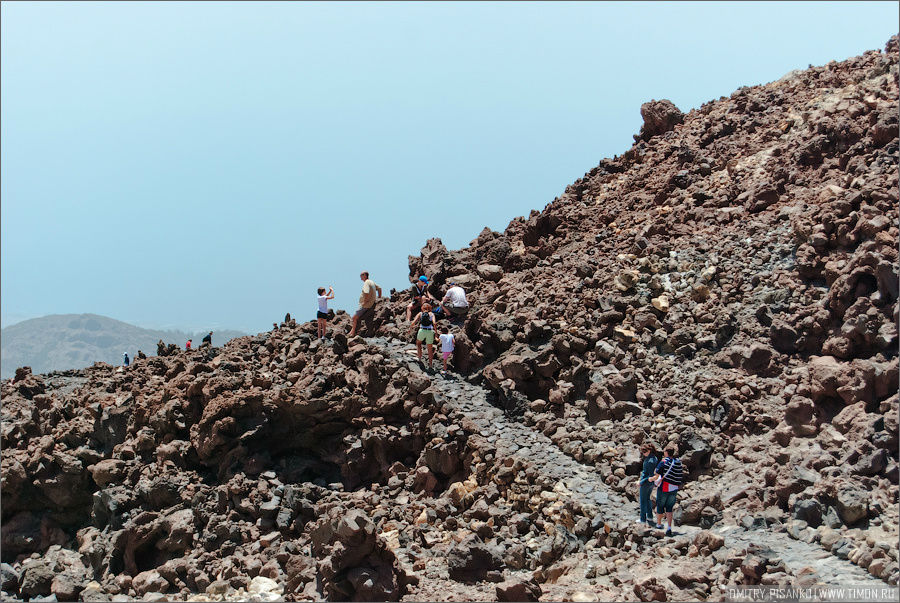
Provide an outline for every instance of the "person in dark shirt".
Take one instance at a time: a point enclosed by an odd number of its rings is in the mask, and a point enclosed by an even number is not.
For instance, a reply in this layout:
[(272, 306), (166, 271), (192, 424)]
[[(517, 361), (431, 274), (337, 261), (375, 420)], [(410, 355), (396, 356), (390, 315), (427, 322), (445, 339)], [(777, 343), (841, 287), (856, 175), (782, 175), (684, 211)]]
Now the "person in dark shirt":
[(434, 299), (428, 291), (429, 282), (426, 276), (420, 276), (416, 282), (411, 286), (411, 293), (412, 301), (407, 305), (406, 320), (410, 323), (414, 312), (418, 313), (421, 309), (422, 303), (434, 301)]
[(653, 481), (651, 478), (654, 474), (659, 461), (655, 453), (654, 445), (649, 442), (644, 442), (641, 446), (641, 454), (643, 458), (642, 467), (639, 484), (640, 523), (645, 523), (654, 528), (656, 524), (653, 521), (653, 511), (651, 503), (651, 496), (653, 488)]
[(668, 444), (665, 449), (665, 456), (656, 469), (653, 479), (661, 478), (657, 493), (657, 529), (663, 529), (662, 520), (664, 514), (667, 521), (666, 536), (672, 536), (673, 510), (676, 498), (676, 494), (683, 482), (684, 470), (681, 460), (676, 457), (678, 447), (674, 444)]
[(207, 335), (202, 338), (201, 344), (200, 348), (208, 346), (211, 347), (211, 341), (213, 332), (211, 330)]
[(123, 362), (125, 367), (128, 367), (130, 363), (129, 357), (127, 353), (123, 353)]

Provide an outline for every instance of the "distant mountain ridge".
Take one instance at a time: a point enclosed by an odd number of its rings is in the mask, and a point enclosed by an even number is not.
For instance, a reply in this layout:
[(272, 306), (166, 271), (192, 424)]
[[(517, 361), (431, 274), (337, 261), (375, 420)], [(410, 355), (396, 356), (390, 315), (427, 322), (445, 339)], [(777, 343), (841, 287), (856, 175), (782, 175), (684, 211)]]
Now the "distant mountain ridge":
[[(127, 352), (132, 359), (140, 349), (149, 356), (156, 354), (156, 345), (159, 340), (183, 346), (188, 338), (193, 338), (196, 346), (209, 330), (192, 334), (177, 330), (156, 330), (143, 328), (104, 316), (93, 314), (67, 314), (63, 315), (51, 315), (24, 321), (2, 329), (0, 333), (0, 377), (7, 378), (14, 376), (16, 367), (31, 366), (34, 373), (38, 373), (87, 367), (98, 361), (114, 364), (122, 363), (122, 353)], [(213, 331), (213, 345), (221, 345), (231, 339), (246, 334), (235, 330)]]

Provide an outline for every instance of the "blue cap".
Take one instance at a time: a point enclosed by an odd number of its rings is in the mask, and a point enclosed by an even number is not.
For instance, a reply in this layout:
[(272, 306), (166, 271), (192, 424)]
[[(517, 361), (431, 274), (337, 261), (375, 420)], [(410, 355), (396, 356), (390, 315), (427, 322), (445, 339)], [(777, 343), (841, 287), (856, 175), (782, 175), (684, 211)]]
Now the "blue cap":
[(424, 276), (420, 276), (418, 280), (427, 283), (428, 281), (427, 277), (423, 275)]

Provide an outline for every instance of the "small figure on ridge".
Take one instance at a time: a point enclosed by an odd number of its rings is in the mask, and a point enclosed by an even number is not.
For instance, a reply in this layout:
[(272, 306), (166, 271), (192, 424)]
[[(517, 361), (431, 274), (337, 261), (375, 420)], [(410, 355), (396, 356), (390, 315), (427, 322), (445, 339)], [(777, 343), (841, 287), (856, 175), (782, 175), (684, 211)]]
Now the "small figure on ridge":
[(325, 287), (319, 287), (317, 291), (318, 295), (317, 299), (318, 307), (317, 312), (318, 334), (319, 339), (324, 340), (327, 327), (327, 322), (329, 317), (328, 300), (334, 299), (334, 291), (330, 285), (327, 296), (325, 293)]

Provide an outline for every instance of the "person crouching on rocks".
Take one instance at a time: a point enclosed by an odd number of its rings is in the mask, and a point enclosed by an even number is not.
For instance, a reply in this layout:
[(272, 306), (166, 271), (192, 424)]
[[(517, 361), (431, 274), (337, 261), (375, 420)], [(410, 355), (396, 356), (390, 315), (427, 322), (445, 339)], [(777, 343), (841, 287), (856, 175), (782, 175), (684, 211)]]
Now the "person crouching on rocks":
[(681, 460), (677, 457), (677, 446), (673, 444), (668, 444), (665, 449), (665, 456), (656, 469), (653, 479), (658, 488), (657, 493), (657, 529), (663, 529), (662, 520), (664, 514), (667, 522), (666, 536), (672, 536), (673, 510), (677, 492), (683, 482), (684, 469)]
[(652, 479), (659, 461), (655, 453), (654, 446), (651, 442), (644, 442), (641, 446), (640, 450), (642, 458), (642, 468), (639, 480), (639, 494), (640, 516), (639, 522), (648, 524), (651, 528), (657, 526), (653, 521), (653, 510), (651, 502), (651, 496), (654, 485)]
[(450, 281), (448, 289), (440, 304), (444, 313), (451, 319), (464, 319), (469, 309), (469, 304), (464, 289), (454, 281)]
[(428, 356), (428, 369), (432, 370), (433, 366), (434, 340), (434, 326), (435, 318), (431, 311), (432, 305), (426, 302), (422, 304), (422, 311), (417, 314), (412, 323), (410, 329), (411, 334), (418, 325), (418, 331), (416, 337), (416, 345), (418, 360), (422, 363), (422, 344), (423, 340), (427, 344)]

